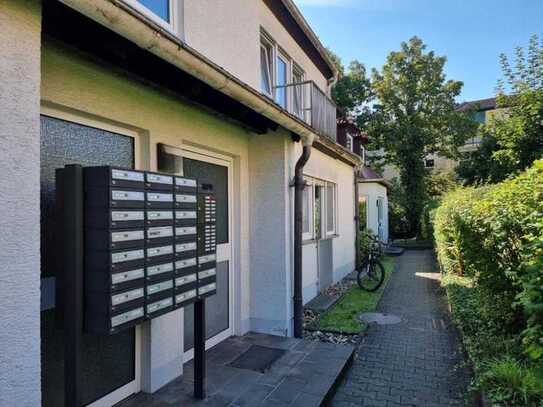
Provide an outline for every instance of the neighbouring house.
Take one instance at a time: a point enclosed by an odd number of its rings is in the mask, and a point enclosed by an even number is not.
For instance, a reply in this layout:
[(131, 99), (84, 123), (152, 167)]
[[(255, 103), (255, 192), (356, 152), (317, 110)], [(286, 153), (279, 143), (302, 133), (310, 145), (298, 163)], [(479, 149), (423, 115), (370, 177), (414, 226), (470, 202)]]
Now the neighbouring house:
[(356, 125), (353, 119), (343, 116), (338, 119), (337, 139), (339, 143), (361, 157), (363, 164), (356, 173), (358, 196), (357, 202), (358, 208), (359, 228), (370, 232), (379, 237), (382, 242), (388, 242), (389, 236), (388, 211), (388, 197), (387, 193), (391, 185), (386, 179), (378, 174), (372, 169), (366, 165), (366, 146), (369, 142), (367, 134), (361, 131)]
[[(288, 336), (294, 335), (300, 319), (292, 302), (307, 302), (321, 290), (354, 270), (358, 169), (362, 162), (360, 152), (337, 142), (336, 107), (328, 95), (337, 73), (326, 51), (291, 0), (220, 1), (184, 0), (30, 0), (3, 2), (0, 11), (1, 40), (0, 45), (0, 133), (3, 170), (0, 179), (0, 307), (3, 317), (0, 327), (0, 405), (35, 406), (59, 406), (63, 404), (63, 330), (56, 320), (56, 255), (53, 243), (59, 227), (55, 222), (55, 169), (67, 164), (108, 165), (165, 172), (161, 164), (163, 152), (183, 159), (178, 172), (214, 184), (217, 197), (217, 293), (207, 304), (207, 348), (230, 336), (253, 331)], [(153, 392), (183, 373), (183, 362), (193, 357), (193, 312), (183, 308), (111, 336), (84, 335), (82, 366), (84, 377), (83, 403), (94, 406), (110, 406), (139, 391)], [(304, 211), (295, 212), (295, 202), (301, 202)]]

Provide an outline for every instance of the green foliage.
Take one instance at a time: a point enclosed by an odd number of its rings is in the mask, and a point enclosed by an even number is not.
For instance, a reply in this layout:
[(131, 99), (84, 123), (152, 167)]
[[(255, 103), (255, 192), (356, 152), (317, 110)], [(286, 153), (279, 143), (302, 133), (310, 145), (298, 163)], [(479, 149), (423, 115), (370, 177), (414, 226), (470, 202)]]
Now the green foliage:
[(529, 367), (510, 356), (507, 356), (489, 361), (480, 379), (480, 386), (485, 389), (488, 389), (488, 394), (494, 404), (511, 406), (530, 406), (537, 407), (543, 399), (543, 373), (532, 367)]
[(482, 139), (482, 143), (479, 149), (463, 156), (458, 167), (458, 174), (468, 184), (487, 182), (499, 182), (526, 169), (536, 160), (543, 157), (543, 45), (538, 45), (538, 38), (535, 34), (529, 41), (527, 56), (521, 46), (516, 49), (516, 58), (515, 69), (511, 68), (508, 58), (503, 53), (500, 57), (504, 78), (499, 83), (496, 101), (498, 109), (489, 122), (479, 128), (479, 135)]
[(481, 188), (461, 188), (447, 194), (436, 212), (434, 224), (436, 248), (442, 270), (446, 273), (443, 283), (447, 289), (455, 319), (463, 332), (467, 348), (479, 374), (481, 387), (488, 389), (498, 405), (512, 405), (534, 393), (529, 380), (520, 383), (514, 380), (514, 374), (504, 375), (504, 366), (512, 367), (510, 362), (502, 360), (489, 364), (485, 363), (497, 355), (507, 355), (518, 361), (516, 367), (524, 372), (530, 371), (543, 362), (543, 163), (537, 160), (532, 168), (513, 179), (494, 185)]
[(429, 200), (424, 206), (421, 218), (420, 233), (420, 237), (424, 240), (433, 240), (434, 235), (433, 226), (433, 222), (437, 208), (439, 207), (439, 200), (435, 199), (433, 200)]
[(351, 61), (346, 71), (340, 58), (329, 49), (328, 53), (338, 70), (338, 79), (332, 89), (332, 97), (336, 104), (343, 112), (355, 118), (360, 126), (363, 126), (369, 115), (369, 108), (367, 104), (371, 98), (371, 92), (370, 79), (368, 78), (365, 66), (360, 62), (356, 60)]
[(370, 248), (371, 248), (372, 242), (369, 237), (375, 237), (371, 230), (365, 230), (360, 232), (359, 237), (359, 246), (360, 258), (363, 259), (368, 256)]
[(404, 238), (409, 238), (413, 237), (406, 211), (406, 206), (408, 203), (405, 199), (405, 195), (400, 183), (397, 179), (393, 179), (391, 183), (391, 187), (388, 192), (389, 206), (388, 204), (389, 212), (389, 231), (390, 235), (393, 239)]
[(456, 174), (454, 170), (446, 170), (442, 171), (431, 171), (427, 178), (426, 183), (426, 195), (432, 199), (439, 199), (442, 195), (459, 187), (459, 184), (457, 180)]
[(446, 79), (443, 70), (447, 58), (437, 56), (431, 51), (426, 53), (426, 46), (418, 37), (413, 37), (407, 42), (402, 43), (400, 51), (390, 53), (381, 71), (374, 70), (372, 74), (372, 87), (376, 100), (369, 133), (373, 147), (384, 151), (380, 159), (398, 168), (403, 192), (402, 204), (411, 234), (417, 234), (421, 215), (426, 199), (426, 191), (425, 180), (427, 173), (424, 167), (424, 159), (427, 155), (436, 153), (444, 157), (456, 157), (458, 149), (473, 132), (476, 126), (465, 114), (456, 112), (455, 96), (459, 96), (463, 83)]

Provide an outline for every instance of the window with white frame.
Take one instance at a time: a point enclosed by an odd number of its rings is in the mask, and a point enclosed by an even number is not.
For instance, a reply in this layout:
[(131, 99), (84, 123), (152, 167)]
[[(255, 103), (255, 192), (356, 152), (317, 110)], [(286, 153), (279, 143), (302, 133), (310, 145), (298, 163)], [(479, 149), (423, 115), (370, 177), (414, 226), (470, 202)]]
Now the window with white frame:
[(353, 151), (353, 147), (354, 143), (353, 140), (353, 136), (350, 134), (346, 134), (346, 138), (345, 142), (346, 144), (346, 148), (351, 151)]
[(273, 85), (274, 81), (273, 76), (273, 64), (274, 46), (272, 42), (263, 35), (261, 36), (260, 53), (260, 65), (261, 87), (261, 91), (268, 96), (272, 97), (273, 93)]
[(336, 220), (337, 214), (336, 204), (337, 198), (337, 191), (335, 183), (328, 182), (306, 177), (306, 185), (303, 196), (303, 217), (302, 222), (303, 240), (316, 240), (333, 236), (337, 234), (337, 224)]
[(361, 145), (360, 148), (360, 156), (364, 165), (366, 164), (366, 151), (364, 147), (364, 146)]
[(330, 236), (336, 234), (336, 185), (332, 183), (326, 183), (326, 236)]
[(179, 6), (179, 0), (123, 0), (128, 4), (157, 23), (170, 31), (175, 31), (176, 27), (176, 17), (175, 8)]
[(312, 240), (314, 236), (313, 221), (314, 216), (313, 205), (313, 187), (310, 183), (306, 181), (306, 185), (304, 189), (303, 196), (303, 211), (302, 226), (303, 240)]
[(288, 88), (285, 86), (289, 83), (290, 65), (290, 61), (286, 55), (278, 51), (277, 55), (276, 68), (277, 66), (276, 80), (275, 99), (278, 104), (286, 110), (288, 106)]

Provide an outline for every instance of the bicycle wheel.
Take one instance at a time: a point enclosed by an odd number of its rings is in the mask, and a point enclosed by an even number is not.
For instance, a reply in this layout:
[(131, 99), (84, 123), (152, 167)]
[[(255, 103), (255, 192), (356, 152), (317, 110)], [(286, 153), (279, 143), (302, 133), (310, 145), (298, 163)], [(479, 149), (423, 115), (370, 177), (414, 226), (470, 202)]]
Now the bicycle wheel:
[(360, 288), (364, 290), (369, 292), (373, 292), (377, 290), (382, 284), (385, 278), (385, 273), (383, 265), (378, 261), (370, 263), (365, 262), (362, 266), (357, 275), (357, 281)]

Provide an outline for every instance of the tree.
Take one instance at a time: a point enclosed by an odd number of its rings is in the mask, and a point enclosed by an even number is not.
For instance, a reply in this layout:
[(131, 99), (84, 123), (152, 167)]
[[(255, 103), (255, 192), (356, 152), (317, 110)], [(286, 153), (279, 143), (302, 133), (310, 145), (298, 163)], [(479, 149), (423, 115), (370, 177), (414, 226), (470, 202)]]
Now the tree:
[(362, 63), (356, 60), (351, 61), (346, 71), (339, 57), (329, 49), (328, 51), (329, 55), (338, 70), (338, 79), (332, 89), (332, 97), (338, 107), (345, 113), (353, 117), (361, 127), (366, 122), (369, 115), (369, 110), (368, 103), (371, 98), (371, 89), (370, 80), (367, 76), (366, 68)]
[(480, 148), (476, 151), (465, 155), (460, 162), (457, 170), (460, 177), (468, 184), (487, 182), (499, 182), (512, 175), (517, 174), (530, 166), (537, 159), (543, 157), (543, 42), (540, 46), (537, 35), (533, 35), (530, 39), (526, 54), (522, 47), (517, 47), (515, 53), (515, 67), (511, 69), (511, 64), (505, 54), (500, 54), (500, 61), (504, 78), (498, 81), (496, 104), (499, 113), (494, 114), (491, 120), (478, 130), (483, 140)]
[(424, 158), (430, 154), (437, 154), (444, 157), (454, 158), (458, 156), (458, 148), (464, 144), (466, 139), (473, 135), (475, 125), (466, 114), (456, 112), (455, 98), (460, 94), (463, 84), (458, 81), (447, 80), (443, 71), (446, 61), (445, 57), (436, 56), (432, 51), (426, 53), (426, 46), (418, 37), (413, 37), (407, 42), (402, 43), (400, 51), (390, 53), (385, 64), (380, 71), (374, 69), (372, 73), (372, 89), (376, 99), (369, 129), (370, 140), (374, 148), (382, 151), (378, 158), (382, 162), (393, 165), (398, 169), (405, 213), (411, 235), (416, 235), (419, 231), (419, 221), (426, 199), (425, 179), (428, 174), (424, 166)]

